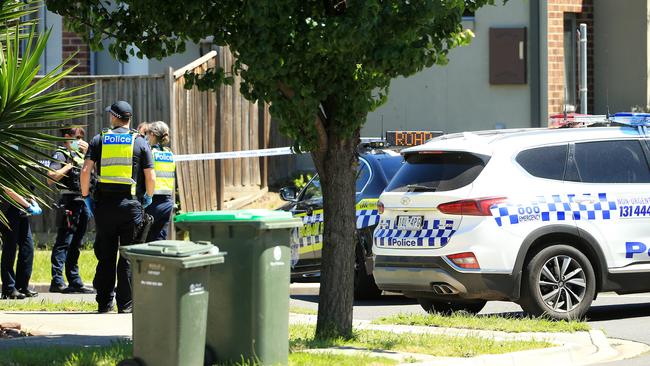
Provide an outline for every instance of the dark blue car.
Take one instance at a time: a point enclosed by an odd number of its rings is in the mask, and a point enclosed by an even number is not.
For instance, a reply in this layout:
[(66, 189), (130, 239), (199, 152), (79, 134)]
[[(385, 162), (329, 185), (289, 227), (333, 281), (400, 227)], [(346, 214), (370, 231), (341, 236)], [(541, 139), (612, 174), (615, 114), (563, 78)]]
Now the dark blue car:
[[(377, 202), (380, 195), (402, 163), (403, 159), (401, 155), (387, 150), (372, 150), (367, 152), (360, 154), (356, 185), (356, 211), (357, 219), (356, 224), (358, 242), (356, 248), (355, 277), (355, 298), (363, 299), (376, 297), (382, 293), (377, 287), (372, 276), (372, 234), (378, 222)], [(297, 217), (302, 217), (304, 226), (292, 233), (291, 249), (292, 253), (292, 280), (303, 279), (307, 277), (317, 277), (320, 273), (321, 257), (323, 242), (323, 202), (319, 176), (315, 175), (300, 192), (290, 187), (281, 189), (281, 197), (289, 203), (281, 208), (291, 212)]]

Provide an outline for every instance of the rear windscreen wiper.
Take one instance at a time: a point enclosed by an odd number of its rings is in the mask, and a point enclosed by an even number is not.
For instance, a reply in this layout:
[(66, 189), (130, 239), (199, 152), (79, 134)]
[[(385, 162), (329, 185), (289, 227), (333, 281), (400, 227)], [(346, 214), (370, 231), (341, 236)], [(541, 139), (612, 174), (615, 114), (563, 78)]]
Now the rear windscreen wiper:
[(409, 190), (417, 191), (418, 190), (423, 191), (421, 190), (428, 191), (436, 191), (437, 187), (428, 186), (416, 184), (411, 184), (406, 186), (406, 188)]

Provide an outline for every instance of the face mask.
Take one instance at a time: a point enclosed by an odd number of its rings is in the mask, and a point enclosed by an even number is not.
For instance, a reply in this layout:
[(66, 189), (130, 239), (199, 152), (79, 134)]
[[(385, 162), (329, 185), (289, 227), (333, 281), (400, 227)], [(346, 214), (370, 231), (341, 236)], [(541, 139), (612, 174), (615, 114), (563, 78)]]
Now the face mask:
[(79, 144), (78, 140), (75, 140), (70, 143), (71, 148), (75, 150), (79, 150)]

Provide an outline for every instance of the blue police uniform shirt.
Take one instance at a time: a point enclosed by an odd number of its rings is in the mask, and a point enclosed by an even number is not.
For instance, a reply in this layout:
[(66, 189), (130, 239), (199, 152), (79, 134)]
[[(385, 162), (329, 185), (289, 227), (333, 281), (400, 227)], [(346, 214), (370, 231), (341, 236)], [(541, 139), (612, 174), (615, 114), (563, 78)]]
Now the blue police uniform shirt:
[[(137, 182), (136, 187), (136, 195), (141, 198), (146, 191), (144, 175), (144, 169), (154, 169), (154, 163), (150, 147), (144, 138), (138, 134), (134, 143), (133, 161), (132, 178)], [(101, 153), (102, 149), (101, 138), (101, 134), (97, 134), (91, 141), (84, 159), (90, 159), (95, 163), (97, 172), (100, 172), (101, 166)], [(107, 192), (130, 193), (130, 186), (122, 184), (98, 183), (97, 188), (98, 192)], [(128, 133), (131, 129), (124, 127), (113, 128), (114, 133)]]

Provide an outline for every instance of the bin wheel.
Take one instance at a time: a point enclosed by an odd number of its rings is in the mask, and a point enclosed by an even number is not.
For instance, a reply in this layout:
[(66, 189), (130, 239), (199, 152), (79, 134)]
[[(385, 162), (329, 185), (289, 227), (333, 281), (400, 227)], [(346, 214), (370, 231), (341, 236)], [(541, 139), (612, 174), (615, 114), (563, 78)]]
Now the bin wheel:
[(126, 359), (121, 361), (116, 365), (119, 366), (146, 366), (144, 362), (141, 360), (136, 358), (134, 359)]
[(205, 348), (204, 357), (204, 366), (211, 366), (215, 364), (217, 360), (216, 359), (216, 355), (212, 348), (206, 344)]

